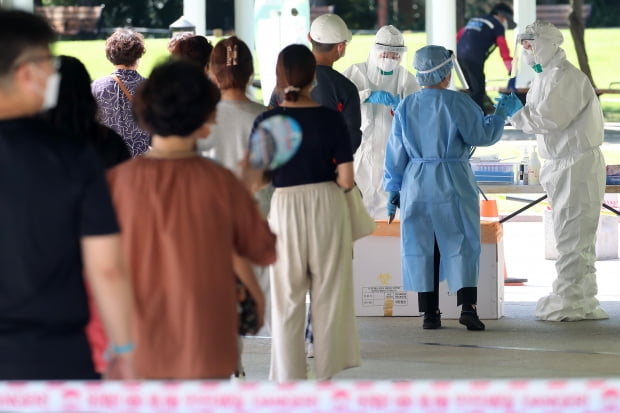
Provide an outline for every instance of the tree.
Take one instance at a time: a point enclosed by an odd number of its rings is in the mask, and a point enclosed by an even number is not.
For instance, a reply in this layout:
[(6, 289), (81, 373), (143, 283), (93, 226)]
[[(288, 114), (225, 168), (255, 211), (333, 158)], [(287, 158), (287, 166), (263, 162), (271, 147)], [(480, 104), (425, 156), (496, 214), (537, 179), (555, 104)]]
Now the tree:
[(331, 0), (323, 3), (326, 4), (332, 4), (335, 6), (334, 13), (340, 15), (347, 24), (348, 29), (355, 30), (375, 28), (376, 24), (377, 14), (375, 0)]
[(585, 27), (582, 15), (583, 0), (571, 0), (571, 5), (572, 9), (569, 15), (569, 20), (571, 35), (572, 36), (576, 51), (580, 69), (585, 73), (594, 87), (596, 87), (594, 83), (590, 68), (585, 45), (585, 39), (584, 37)]
[(456, 0), (456, 27), (457, 33), (464, 25), (465, 27), (466, 19), (465, 15), (466, 11), (466, 0)]
[(35, 5), (52, 6), (64, 6), (91, 5), (105, 4), (105, 8), (103, 14), (104, 26), (111, 27), (131, 25), (137, 27), (167, 27), (182, 14), (182, 0), (74, 0), (35, 0)]

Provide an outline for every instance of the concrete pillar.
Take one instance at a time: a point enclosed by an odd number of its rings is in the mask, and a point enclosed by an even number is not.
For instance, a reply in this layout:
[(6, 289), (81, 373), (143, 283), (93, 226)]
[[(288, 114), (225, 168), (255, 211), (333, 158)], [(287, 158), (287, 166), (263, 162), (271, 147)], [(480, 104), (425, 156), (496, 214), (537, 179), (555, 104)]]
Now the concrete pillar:
[(276, 82), (275, 68), (278, 54), (283, 47), (292, 44), (308, 44), (307, 38), (310, 24), (310, 17), (309, 2), (305, 0), (256, 0), (254, 6), (254, 19), (256, 51), (260, 70), (260, 77), (264, 102), (267, 106)]
[[(514, 8), (514, 18), (517, 26), (514, 30), (514, 38), (516, 39), (517, 35), (525, 30), (526, 26), (534, 22), (536, 18), (536, 0), (514, 0), (513, 4)], [(521, 56), (517, 56), (519, 63), (518, 62), (516, 85), (517, 88), (523, 88), (528, 87), (534, 76), (534, 72), (524, 61)], [(523, 49), (514, 47), (517, 45), (511, 45), (512, 52), (518, 51), (519, 54)]]
[(6, 8), (10, 8), (19, 9), (31, 12), (35, 11), (34, 10), (34, 0), (0, 0), (0, 6)]
[(234, 7), (234, 14), (235, 18), (234, 29), (236, 36), (245, 42), (251, 50), (255, 50), (254, 37), (254, 0), (235, 0)]
[[(437, 45), (442, 46), (450, 50), (456, 51), (456, 0), (426, 0), (426, 23), (427, 45)], [(454, 80), (456, 76), (453, 74), (450, 88), (454, 90)]]
[(456, 0), (426, 0), (426, 24), (427, 44), (439, 45), (451, 50), (455, 50), (456, 46)]
[(195, 28), (195, 33), (198, 35), (206, 35), (206, 0), (184, 0), (183, 5), (183, 14), (185, 18), (194, 24)]

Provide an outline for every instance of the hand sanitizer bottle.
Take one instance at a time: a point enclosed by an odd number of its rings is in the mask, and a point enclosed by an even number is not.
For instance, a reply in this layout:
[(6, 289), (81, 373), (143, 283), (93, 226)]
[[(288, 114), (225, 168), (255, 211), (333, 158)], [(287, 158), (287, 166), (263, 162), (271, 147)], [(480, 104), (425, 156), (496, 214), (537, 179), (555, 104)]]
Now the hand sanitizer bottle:
[(539, 173), (541, 164), (538, 156), (536, 151), (536, 147), (534, 147), (530, 156), (528, 167), (528, 185), (539, 185)]
[(523, 147), (522, 150), (522, 159), (519, 165), (519, 175), (518, 184), (521, 185), (528, 185), (528, 171), (529, 157), (527, 147)]

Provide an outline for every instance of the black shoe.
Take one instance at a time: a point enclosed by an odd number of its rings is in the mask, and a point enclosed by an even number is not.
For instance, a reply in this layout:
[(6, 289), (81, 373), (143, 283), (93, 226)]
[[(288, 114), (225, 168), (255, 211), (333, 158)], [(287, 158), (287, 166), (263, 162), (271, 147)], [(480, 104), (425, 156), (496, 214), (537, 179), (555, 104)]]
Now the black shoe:
[(485, 330), (485, 326), (480, 320), (475, 310), (471, 311), (462, 311), (459, 319), (459, 323), (466, 326), (468, 330), (473, 331), (481, 331)]
[(441, 313), (437, 308), (437, 310), (430, 312), (425, 312), (424, 314), (423, 329), (437, 329), (441, 328)]

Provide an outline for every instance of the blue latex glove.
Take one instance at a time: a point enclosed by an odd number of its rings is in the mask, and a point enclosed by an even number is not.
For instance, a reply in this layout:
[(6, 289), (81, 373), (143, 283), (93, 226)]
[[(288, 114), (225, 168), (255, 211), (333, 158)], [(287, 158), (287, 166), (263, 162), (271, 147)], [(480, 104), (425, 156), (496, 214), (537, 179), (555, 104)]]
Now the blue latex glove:
[(495, 115), (503, 117), (505, 119), (510, 116), (511, 116), (523, 107), (523, 105), (519, 99), (513, 91), (509, 95), (501, 94), (500, 97), (495, 99), (497, 103), (495, 106), (496, 108)]
[(392, 112), (395, 112), (397, 107), (401, 100), (400, 96), (399, 95), (395, 95), (397, 96), (394, 96), (395, 101), (394, 102), (391, 106)]
[(399, 96), (395, 96), (388, 92), (381, 90), (373, 91), (365, 101), (366, 103), (382, 104), (388, 106), (394, 109), (398, 104), (400, 100)]
[(391, 191), (389, 193), (387, 207), (388, 216), (393, 215), (396, 213), (396, 209), (400, 207), (400, 192), (398, 191)]

